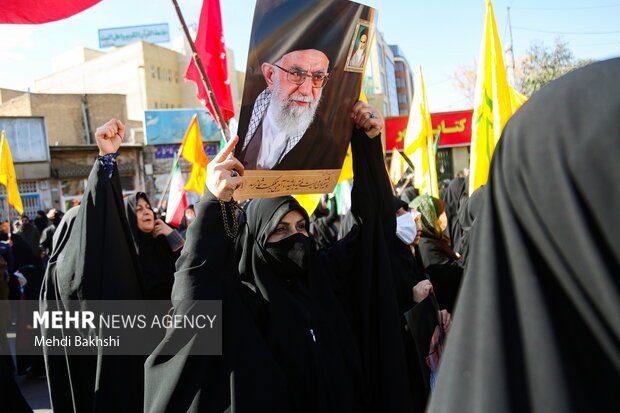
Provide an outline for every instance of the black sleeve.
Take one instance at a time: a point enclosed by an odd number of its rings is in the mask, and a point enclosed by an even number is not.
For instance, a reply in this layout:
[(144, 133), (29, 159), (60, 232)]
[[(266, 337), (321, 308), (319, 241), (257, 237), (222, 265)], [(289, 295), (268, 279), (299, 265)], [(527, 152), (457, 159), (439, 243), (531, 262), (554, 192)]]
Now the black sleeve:
[[(352, 267), (347, 298), (350, 304), (346, 311), (356, 334), (364, 368), (364, 376), (384, 385), (381, 392), (372, 393), (370, 411), (404, 412), (413, 410), (401, 324), (401, 315), (398, 303), (397, 278), (398, 274), (393, 270), (390, 254), (395, 239), (396, 219), (393, 208), (392, 191), (384, 160), (380, 135), (370, 140), (362, 130), (355, 130), (351, 140), (353, 157), (354, 183), (352, 193), (352, 213), (359, 224), (354, 247), (339, 253), (338, 261), (350, 260)], [(373, 360), (381, 360), (380, 366)]]
[[(338, 289), (345, 288), (345, 277), (349, 276), (353, 266), (352, 264), (360, 252), (358, 248), (360, 232), (373, 231), (365, 224), (379, 220), (388, 234), (395, 234), (395, 216), (392, 210), (392, 192), (383, 157), (383, 151), (380, 135), (371, 139), (360, 129), (354, 128), (352, 138), (354, 181), (352, 193), (352, 218), (354, 223), (351, 232), (329, 249), (327, 254), (334, 276), (339, 279), (333, 280)], [(387, 245), (392, 242), (390, 237), (383, 238)], [(337, 208), (332, 208), (333, 212)]]
[(118, 172), (116, 166), (110, 179), (99, 161), (95, 161), (88, 180), (86, 189), (65, 248), (57, 269), (63, 299), (140, 299), (142, 295), (142, 288), (139, 276), (140, 271), (136, 253), (126, 216)]
[[(234, 260), (234, 240), (228, 236), (225, 230), (221, 203), (207, 189), (204, 196), (195, 206), (196, 220), (188, 228), (186, 233), (187, 239), (176, 265), (175, 282), (172, 294), (173, 302), (177, 300), (198, 299), (222, 299), (223, 278), (235, 271)], [(227, 220), (232, 228), (232, 217), (229, 203), (225, 203), (227, 212)]]
[(166, 236), (166, 239), (171, 250), (171, 251), (175, 252), (180, 251), (183, 246), (184, 246), (185, 240), (181, 234), (175, 229), (173, 229), (173, 230), (170, 234)]

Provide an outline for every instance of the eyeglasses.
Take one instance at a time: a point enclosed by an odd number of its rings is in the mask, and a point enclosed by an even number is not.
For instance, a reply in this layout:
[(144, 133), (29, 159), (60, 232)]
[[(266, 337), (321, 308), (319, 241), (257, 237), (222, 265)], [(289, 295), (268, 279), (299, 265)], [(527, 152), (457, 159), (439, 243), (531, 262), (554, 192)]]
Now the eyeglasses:
[(277, 67), (287, 73), (287, 80), (294, 84), (301, 85), (305, 82), (306, 78), (311, 78), (311, 83), (313, 88), (323, 88), (326, 84), (329, 78), (329, 74), (321, 73), (316, 73), (310, 74), (306, 71), (294, 70), (288, 70), (276, 64), (273, 65)]

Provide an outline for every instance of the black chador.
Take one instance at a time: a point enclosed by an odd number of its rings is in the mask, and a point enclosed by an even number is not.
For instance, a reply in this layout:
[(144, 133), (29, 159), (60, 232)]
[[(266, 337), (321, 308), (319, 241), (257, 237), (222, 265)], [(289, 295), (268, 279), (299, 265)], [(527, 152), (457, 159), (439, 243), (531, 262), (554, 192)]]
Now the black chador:
[(618, 240), (620, 197), (617, 184), (620, 178), (620, 131), (618, 124), (620, 109), (620, 58), (593, 64), (565, 75), (544, 87), (519, 109), (507, 123), (494, 154), (481, 214), (477, 219), (471, 239), (470, 255), (450, 334), (439, 371), (438, 381), (430, 402), (429, 412), (536, 412), (557, 413), (618, 411), (620, 382), (620, 244)]
[[(92, 300), (137, 300), (143, 297), (139, 268), (133, 241), (125, 215), (120, 182), (116, 166), (111, 179), (97, 160), (90, 175), (81, 205), (68, 211), (54, 234), (54, 245), (43, 284), (40, 302), (40, 309), (66, 311), (69, 301), (79, 301), (81, 310), (89, 310), (88, 302)], [(94, 353), (93, 355), (75, 356), (46, 355), (46, 365), (53, 410), (60, 412), (138, 412), (142, 410), (143, 388), (143, 367), (144, 357), (107, 356)]]
[[(224, 229), (221, 203), (208, 193), (196, 207), (197, 219), (188, 229), (187, 243), (177, 265), (173, 295), (174, 304), (186, 299), (222, 299), (224, 319), (223, 356), (194, 356), (189, 353), (204, 340), (200, 334), (184, 337), (185, 332), (173, 329), (146, 363), (146, 412), (182, 411), (199, 412), (410, 412), (412, 408), (401, 328), (395, 278), (392, 272), (389, 251), (395, 238), (395, 218), (390, 187), (384, 164), (380, 138), (370, 139), (362, 132), (356, 130), (352, 139), (355, 180), (352, 196), (352, 210), (357, 223), (347, 237), (329, 249), (316, 251), (311, 239), (299, 233), (274, 243), (266, 242), (284, 215), (293, 210), (308, 218), (297, 202), (289, 197), (255, 200), (247, 207), (247, 223), (236, 241), (228, 237)], [(162, 355), (164, 349), (177, 354), (172, 356)]]

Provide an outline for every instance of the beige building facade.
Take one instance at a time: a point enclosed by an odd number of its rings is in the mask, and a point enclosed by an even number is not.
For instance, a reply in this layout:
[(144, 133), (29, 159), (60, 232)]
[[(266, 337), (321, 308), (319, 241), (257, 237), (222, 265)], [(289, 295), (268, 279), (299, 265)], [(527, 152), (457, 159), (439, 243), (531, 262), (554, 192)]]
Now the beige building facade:
[[(203, 108), (202, 103), (195, 97), (196, 87), (194, 83), (186, 81), (183, 76), (191, 55), (186, 41), (176, 41), (178, 51), (143, 41), (139, 41), (122, 47), (114, 48), (106, 53), (85, 48), (74, 49), (56, 57), (53, 64), (54, 72), (45, 78), (36, 80), (34, 88), (36, 93), (108, 94), (113, 93), (126, 95), (127, 118), (130, 127), (141, 128), (145, 110), (160, 109)], [(239, 73), (234, 69), (234, 53), (228, 49), (228, 66), (235, 109), (239, 107), (241, 94), (238, 88)], [(136, 143), (142, 143), (138, 135)]]
[[(83, 194), (85, 184), (98, 152), (94, 137), (95, 129), (113, 117), (127, 123), (126, 96), (118, 94), (47, 94), (27, 93), (2, 89), (0, 93), (0, 123), (7, 132), (7, 137), (12, 149), (18, 183), (27, 214), (31, 216), (39, 209), (55, 208), (65, 210), (77, 203)], [(128, 193), (144, 186), (144, 178), (142, 164), (142, 144), (127, 143), (122, 146), (122, 155), (119, 159), (119, 169), (123, 190)], [(33, 160), (26, 156), (28, 152), (41, 153)], [(32, 126), (42, 125), (42, 131), (28, 131)], [(3, 201), (0, 209), (7, 208)], [(37, 146), (29, 149), (28, 144)]]
[(135, 43), (115, 49), (107, 54), (83, 48), (69, 52), (62, 56), (67, 56), (64, 67), (55, 66), (57, 71), (46, 77), (35, 81), (35, 92), (42, 93), (104, 94), (116, 93), (126, 96), (127, 119), (134, 122), (129, 126), (141, 127), (145, 109), (179, 108), (183, 106), (177, 52), (143, 41)]

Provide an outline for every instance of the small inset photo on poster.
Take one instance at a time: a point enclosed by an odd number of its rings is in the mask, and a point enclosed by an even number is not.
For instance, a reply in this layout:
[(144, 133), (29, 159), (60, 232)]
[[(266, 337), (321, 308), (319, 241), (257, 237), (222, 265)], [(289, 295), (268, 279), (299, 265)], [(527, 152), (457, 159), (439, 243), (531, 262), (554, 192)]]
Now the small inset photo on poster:
[(358, 70), (345, 70), (351, 59), (352, 38), (359, 48), (364, 40), (368, 43), (368, 34), (361, 36), (361, 24), (371, 32), (375, 15), (374, 9), (351, 1), (339, 0), (258, 0), (255, 9), (238, 130), (239, 141), (234, 154), (245, 166), (244, 186), (234, 194), (236, 199), (279, 196), (287, 194), (328, 193), (333, 190), (345, 157), (353, 129), (353, 122), (349, 115), (353, 106), (359, 97), (364, 61)]
[(345, 71), (351, 71), (361, 73), (363, 73), (366, 61), (368, 57), (368, 50), (370, 49), (371, 39), (371, 30), (372, 26), (370, 22), (365, 20), (360, 19), (357, 24), (353, 38), (350, 44), (349, 52), (347, 61), (345, 65)]

